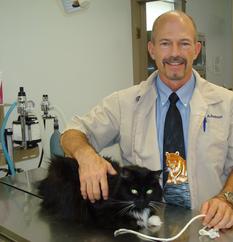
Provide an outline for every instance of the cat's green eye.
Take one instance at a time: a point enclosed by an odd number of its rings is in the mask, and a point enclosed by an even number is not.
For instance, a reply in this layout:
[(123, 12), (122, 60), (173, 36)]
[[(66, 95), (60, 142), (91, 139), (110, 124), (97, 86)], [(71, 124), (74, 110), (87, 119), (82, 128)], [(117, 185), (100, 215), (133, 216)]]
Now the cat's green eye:
[(148, 195), (152, 194), (153, 190), (152, 192), (152, 189), (150, 189), (146, 191), (147, 196)]
[(137, 193), (139, 192), (135, 189), (131, 189), (131, 193), (135, 195), (139, 194)]

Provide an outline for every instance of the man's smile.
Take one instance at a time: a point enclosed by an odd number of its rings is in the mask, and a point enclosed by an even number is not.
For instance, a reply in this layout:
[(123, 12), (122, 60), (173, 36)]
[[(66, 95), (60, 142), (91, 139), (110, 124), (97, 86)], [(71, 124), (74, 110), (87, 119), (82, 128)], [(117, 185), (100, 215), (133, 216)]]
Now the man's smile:
[(172, 56), (168, 58), (164, 58), (163, 60), (163, 64), (175, 65), (179, 65), (184, 64), (186, 65), (187, 61), (185, 58), (181, 57), (177, 56), (179, 57), (172, 57)]

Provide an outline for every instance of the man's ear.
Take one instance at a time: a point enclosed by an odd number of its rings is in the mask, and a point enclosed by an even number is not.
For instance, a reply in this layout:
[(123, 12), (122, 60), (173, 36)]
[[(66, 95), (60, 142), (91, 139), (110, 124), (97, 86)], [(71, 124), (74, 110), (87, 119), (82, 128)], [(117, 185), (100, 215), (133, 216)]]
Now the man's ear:
[(155, 60), (154, 49), (154, 45), (150, 40), (148, 43), (148, 51), (152, 59)]
[(198, 40), (195, 44), (195, 55), (194, 60), (195, 60), (200, 52), (202, 47), (200, 42)]

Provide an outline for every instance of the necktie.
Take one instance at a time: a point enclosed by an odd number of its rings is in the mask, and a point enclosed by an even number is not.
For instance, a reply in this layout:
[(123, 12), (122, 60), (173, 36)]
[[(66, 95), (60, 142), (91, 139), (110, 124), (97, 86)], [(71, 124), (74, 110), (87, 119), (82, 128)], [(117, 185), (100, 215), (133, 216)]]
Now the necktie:
[(179, 99), (179, 98), (175, 92), (173, 92), (169, 97), (170, 105), (165, 118), (164, 131), (163, 155), (163, 171), (164, 169), (163, 184), (165, 185), (167, 180), (168, 174), (166, 170), (166, 152), (173, 153), (177, 152), (178, 151), (180, 155), (184, 160), (185, 158), (185, 150), (184, 139), (183, 130), (182, 119), (179, 111), (176, 105), (176, 104)]

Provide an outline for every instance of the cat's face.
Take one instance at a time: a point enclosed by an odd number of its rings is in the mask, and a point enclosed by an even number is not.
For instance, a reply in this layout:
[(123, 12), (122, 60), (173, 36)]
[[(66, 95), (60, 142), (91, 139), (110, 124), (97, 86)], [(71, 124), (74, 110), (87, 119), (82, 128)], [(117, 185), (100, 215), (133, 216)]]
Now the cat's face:
[(127, 167), (123, 167), (120, 175), (120, 179), (121, 184), (119, 190), (116, 194), (116, 199), (122, 202), (123, 205), (125, 201), (125, 208), (128, 207), (128, 212), (142, 212), (145, 208), (155, 209), (159, 204), (155, 202), (161, 202), (162, 198), (162, 191), (161, 187), (159, 183), (159, 177), (162, 171), (151, 171), (146, 168), (135, 166), (131, 166)]

